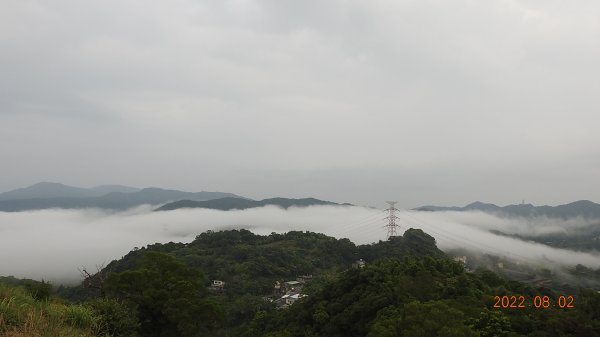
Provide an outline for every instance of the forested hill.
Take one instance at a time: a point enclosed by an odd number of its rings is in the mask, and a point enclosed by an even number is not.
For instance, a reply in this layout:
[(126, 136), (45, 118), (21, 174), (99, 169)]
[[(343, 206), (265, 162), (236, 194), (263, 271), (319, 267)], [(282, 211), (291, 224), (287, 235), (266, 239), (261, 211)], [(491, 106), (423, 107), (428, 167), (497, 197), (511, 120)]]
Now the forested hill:
[[(259, 336), (263, 334), (248, 334), (255, 316), (263, 313), (276, 314), (275, 304), (264, 299), (274, 295), (274, 285), (278, 282), (293, 281), (303, 274), (312, 280), (305, 286), (303, 292), (310, 295), (328, 280), (351, 268), (360, 259), (369, 263), (383, 259), (430, 256), (443, 257), (444, 253), (436, 247), (435, 239), (419, 229), (409, 229), (400, 237), (367, 245), (356, 245), (347, 239), (338, 239), (317, 233), (294, 231), (283, 234), (257, 235), (244, 229), (201, 233), (190, 243), (153, 244), (140, 249), (136, 248), (120, 259), (112, 262), (85, 284), (100, 285), (107, 296), (130, 304), (140, 318), (140, 336), (160, 336), (168, 332), (180, 336)], [(86, 289), (80, 286), (75, 288), (60, 288), (59, 295), (73, 300), (89, 300), (102, 295), (99, 289)], [(224, 281), (225, 286), (222, 292), (206, 292), (211, 280)], [(191, 330), (180, 330), (179, 326), (192, 325)], [(207, 315), (206, 320), (201, 319), (201, 315)], [(177, 312), (172, 317), (169, 312)]]
[[(257, 201), (243, 198), (229, 197), (204, 201), (182, 200), (166, 204), (155, 210), (160, 211), (164, 211), (185, 208), (202, 208), (222, 210), (243, 209), (253, 208), (267, 206), (269, 205), (278, 206), (286, 209), (290, 207), (304, 207), (318, 205), (341, 205), (336, 203), (312, 198), (293, 199), (289, 198), (273, 198)], [(350, 204), (344, 204), (342, 205), (350, 206)]]
[[(560, 308), (557, 299), (567, 295), (540, 288), (536, 289), (516, 282), (505, 281), (490, 271), (467, 273), (459, 263), (432, 257), (406, 258), (381, 260), (361, 268), (351, 269), (328, 281), (320, 287), (318, 291), (284, 311), (254, 321), (258, 333), (254, 336), (285, 337), (299, 336), (330, 337), (361, 336), (370, 337), (448, 336), (463, 337), (574, 336), (588, 337), (600, 336), (600, 295), (593, 290), (581, 289), (574, 295), (576, 304), (571, 308)], [(494, 307), (503, 296), (523, 299), (522, 307), (503, 307)], [(539, 301), (536, 309), (535, 297), (548, 299), (546, 305)]]
[(273, 233), (267, 236), (257, 235), (245, 229), (224, 231), (208, 231), (197, 236), (195, 240), (189, 243), (178, 243), (156, 244), (132, 251), (121, 259), (112, 262), (106, 266), (105, 272), (120, 272), (134, 268), (147, 251), (167, 252), (188, 265), (201, 271), (210, 279), (218, 279), (226, 282), (230, 291), (240, 294), (263, 294), (272, 290), (274, 281), (290, 278), (294, 279), (299, 275), (315, 275), (348, 269), (357, 260), (362, 259), (368, 263), (384, 258), (400, 258), (404, 256), (445, 256), (436, 246), (435, 239), (419, 229), (408, 229), (402, 237), (396, 237), (390, 240), (367, 245), (356, 245), (347, 239), (337, 239), (320, 233), (293, 231), (283, 234)]

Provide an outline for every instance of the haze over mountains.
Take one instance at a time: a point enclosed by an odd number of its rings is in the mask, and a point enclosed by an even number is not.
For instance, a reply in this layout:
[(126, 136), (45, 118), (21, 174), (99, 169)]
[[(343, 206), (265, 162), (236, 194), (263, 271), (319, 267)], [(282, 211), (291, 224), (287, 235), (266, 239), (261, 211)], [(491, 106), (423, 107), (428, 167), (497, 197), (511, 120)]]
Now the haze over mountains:
[(579, 217), (591, 219), (600, 219), (600, 204), (587, 200), (581, 200), (567, 204), (555, 206), (535, 206), (531, 204), (525, 204), (509, 205), (502, 207), (491, 203), (475, 202), (463, 207), (422, 206), (414, 209), (420, 211), (480, 211), (497, 215), (502, 216), (539, 217), (544, 217), (565, 219)]
[(244, 209), (273, 205), (287, 209), (292, 206), (301, 207), (316, 205), (338, 205), (337, 203), (311, 198), (296, 199), (282, 198), (273, 198), (257, 201), (242, 197), (232, 193), (220, 192), (187, 192), (157, 188), (146, 188), (140, 189), (132, 187), (117, 185), (104, 185), (91, 188), (83, 188), (70, 186), (58, 183), (42, 182), (25, 188), (18, 189), (0, 194), (0, 211), (13, 212), (54, 208), (67, 209), (98, 208), (112, 210), (123, 210), (142, 205), (163, 205), (156, 210), (160, 211), (173, 210), (181, 208), (204, 208), (221, 210)]
[[(258, 201), (249, 199), (227, 197), (223, 198), (203, 201), (183, 200), (166, 204), (157, 209), (157, 211), (164, 211), (185, 208), (203, 208), (223, 210), (228, 210), (237, 209), (241, 210), (251, 208), (261, 207), (269, 205), (279, 206), (285, 209), (292, 207), (302, 207), (318, 205), (340, 205), (340, 204), (328, 201), (325, 201), (313, 198), (292, 199), (288, 198), (271, 198)], [(350, 204), (343, 204), (347, 206), (353, 206)]]
[[(316, 205), (343, 205), (338, 203), (311, 198), (292, 199), (288, 198), (272, 198), (261, 200), (254, 200), (231, 193), (225, 192), (189, 192), (152, 187), (148, 188), (138, 188), (120, 185), (102, 185), (90, 188), (75, 187), (53, 182), (41, 182), (30, 186), (0, 193), (0, 210), (9, 212), (55, 208), (69, 209), (96, 208), (112, 210), (123, 210), (142, 205), (159, 205), (156, 211), (165, 211), (183, 208), (204, 208), (221, 210), (244, 209), (273, 205), (281, 207), (285, 209), (293, 206), (300, 207)], [(542, 217), (562, 219), (567, 219), (579, 217), (586, 219), (600, 219), (600, 204), (587, 200), (581, 200), (563, 205), (553, 206), (535, 206), (531, 204), (520, 204), (501, 206), (490, 203), (474, 202), (463, 207), (423, 206), (413, 209), (419, 211), (437, 212), (444, 211), (456, 211), (460, 212), (479, 211), (503, 217)]]
[(93, 197), (97, 197), (113, 192), (128, 193), (137, 192), (141, 189), (126, 186), (116, 185), (105, 185), (89, 188), (83, 188), (70, 186), (58, 183), (48, 182), (40, 182), (25, 188), (21, 188), (6, 192), (0, 194), (0, 200), (15, 200), (34, 199), (57, 198), (70, 198)]
[(122, 210), (145, 204), (156, 205), (183, 199), (200, 201), (228, 197), (242, 198), (232, 193), (218, 192), (187, 192), (157, 188), (145, 188), (141, 189), (117, 185), (106, 185), (90, 188), (82, 188), (64, 185), (59, 183), (41, 182), (28, 187), (6, 192), (0, 194), (0, 211), (18, 211), (55, 208), (75, 209), (80, 208), (98, 208), (118, 210)]
[[(512, 237), (524, 241), (534, 241), (551, 247), (564, 248), (579, 251), (585, 251), (600, 252), (600, 205), (587, 200), (580, 200), (568, 204), (555, 206), (534, 206), (530, 204), (509, 205), (502, 207), (490, 203), (475, 202), (463, 207), (422, 206), (414, 210), (426, 212), (463, 212), (477, 216), (472, 212), (482, 212), (495, 217), (501, 222), (503, 218), (508, 221), (502, 225), (493, 225), (487, 228), (493, 234)], [(480, 218), (478, 222), (485, 222)]]

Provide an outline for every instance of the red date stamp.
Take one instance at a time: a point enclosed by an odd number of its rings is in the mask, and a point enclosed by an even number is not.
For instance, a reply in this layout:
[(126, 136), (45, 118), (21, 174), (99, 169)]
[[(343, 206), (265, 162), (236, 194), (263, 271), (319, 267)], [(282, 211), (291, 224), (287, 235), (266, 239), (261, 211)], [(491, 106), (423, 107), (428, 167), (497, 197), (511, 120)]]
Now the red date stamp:
[(538, 309), (556, 308), (565, 309), (574, 308), (574, 296), (558, 296), (558, 298), (554, 299), (549, 296), (535, 296), (531, 299), (524, 297), (526, 296), (514, 295), (512, 296), (495, 296), (493, 308), (500, 309), (515, 309), (530, 308), (532, 307)]

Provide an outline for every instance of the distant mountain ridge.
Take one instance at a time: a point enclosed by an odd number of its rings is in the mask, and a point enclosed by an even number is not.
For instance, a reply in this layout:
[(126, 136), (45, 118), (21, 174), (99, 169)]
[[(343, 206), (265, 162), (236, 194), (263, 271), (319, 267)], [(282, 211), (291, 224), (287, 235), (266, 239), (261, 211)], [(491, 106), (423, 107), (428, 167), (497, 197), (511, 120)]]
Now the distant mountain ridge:
[(269, 205), (278, 206), (286, 209), (290, 207), (304, 207), (316, 205), (344, 205), (348, 206), (351, 204), (340, 204), (333, 202), (320, 200), (313, 198), (294, 199), (286, 198), (273, 198), (261, 200), (259, 201), (247, 199), (231, 197), (202, 201), (183, 200), (170, 203), (156, 209), (156, 211), (163, 211), (174, 210), (184, 208), (202, 208), (222, 210), (243, 209), (253, 208), (267, 206)]
[(414, 209), (421, 211), (478, 211), (504, 216), (512, 216), (527, 217), (544, 216), (552, 218), (559, 218), (564, 219), (576, 217), (580, 217), (592, 219), (600, 219), (600, 204), (587, 200), (580, 200), (568, 204), (555, 206), (535, 206), (531, 204), (523, 204), (509, 205), (502, 207), (491, 203), (475, 202), (463, 207), (457, 207), (423, 206)]
[(0, 200), (19, 200), (37, 198), (52, 198), (87, 197), (96, 196), (93, 190), (89, 189), (70, 186), (58, 183), (46, 182), (40, 182), (28, 187), (16, 189), (8, 192), (0, 193)]
[(99, 208), (117, 210), (121, 210), (146, 204), (158, 205), (173, 201), (185, 199), (199, 201), (228, 197), (243, 198), (235, 194), (222, 192), (187, 192), (157, 188), (147, 188), (141, 189), (118, 185), (104, 185), (91, 188), (80, 188), (57, 183), (41, 182), (25, 188), (18, 189), (0, 194), (0, 211), (12, 212), (53, 208), (73, 209), (86, 208)]

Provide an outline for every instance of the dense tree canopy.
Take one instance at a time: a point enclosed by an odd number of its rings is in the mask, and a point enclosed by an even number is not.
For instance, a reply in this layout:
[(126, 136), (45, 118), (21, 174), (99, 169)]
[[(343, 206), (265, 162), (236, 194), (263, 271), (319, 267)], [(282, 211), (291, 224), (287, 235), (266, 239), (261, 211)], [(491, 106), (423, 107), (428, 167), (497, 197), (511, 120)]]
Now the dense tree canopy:
[(136, 308), (138, 313), (141, 326), (140, 333), (144, 336), (152, 337), (179, 336), (205, 336), (209, 332), (218, 328), (223, 320), (223, 316), (219, 306), (207, 297), (207, 292), (203, 275), (195, 269), (187, 266), (168, 254), (157, 252), (147, 252), (137, 269), (110, 274), (105, 285), (107, 292), (112, 295), (122, 299)]
[(560, 294), (547, 290), (534, 289), (520, 283), (502, 280), (487, 272), (482, 274), (468, 273), (458, 263), (442, 258), (408, 256), (401, 259), (387, 259), (341, 273), (337, 277), (324, 284), (320, 291), (297, 303), (288, 310), (274, 315), (266, 326), (264, 334), (299, 336), (482, 336), (600, 336), (597, 322), (600, 300), (600, 294), (590, 291), (583, 291), (577, 296), (578, 306), (573, 309), (550, 308), (544, 309), (527, 308), (519, 309), (492, 309), (494, 295), (522, 294), (532, 299), (535, 294), (543, 294), (556, 299)]

